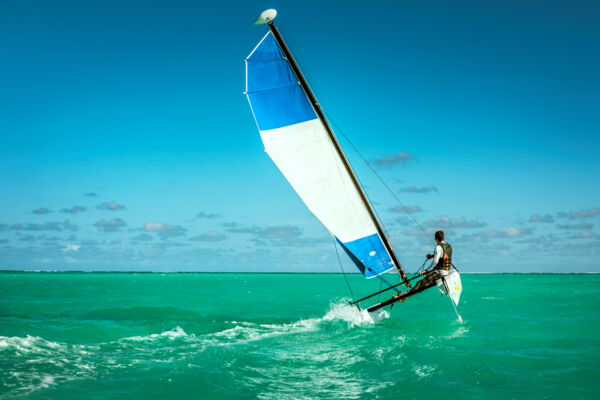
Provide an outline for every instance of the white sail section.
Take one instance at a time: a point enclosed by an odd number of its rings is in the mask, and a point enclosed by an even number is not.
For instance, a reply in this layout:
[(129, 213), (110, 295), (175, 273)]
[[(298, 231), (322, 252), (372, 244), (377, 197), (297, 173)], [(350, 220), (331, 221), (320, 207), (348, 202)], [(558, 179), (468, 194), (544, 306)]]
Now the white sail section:
[(266, 151), (307, 206), (328, 229), (343, 243), (349, 242), (378, 233), (331, 141), (320, 120), (315, 119), (290, 126), (260, 132)]

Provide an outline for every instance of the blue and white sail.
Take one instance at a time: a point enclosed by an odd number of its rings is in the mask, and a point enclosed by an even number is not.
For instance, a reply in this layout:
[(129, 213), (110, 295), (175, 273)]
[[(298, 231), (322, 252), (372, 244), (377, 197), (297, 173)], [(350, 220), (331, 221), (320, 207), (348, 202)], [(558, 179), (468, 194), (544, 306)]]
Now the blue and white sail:
[(266, 151), (300, 197), (311, 211), (335, 237), (366, 278), (371, 278), (396, 267), (384, 244), (378, 228), (350, 175), (325, 128), (324, 123), (318, 116), (272, 33), (268, 32), (246, 59), (246, 93)]

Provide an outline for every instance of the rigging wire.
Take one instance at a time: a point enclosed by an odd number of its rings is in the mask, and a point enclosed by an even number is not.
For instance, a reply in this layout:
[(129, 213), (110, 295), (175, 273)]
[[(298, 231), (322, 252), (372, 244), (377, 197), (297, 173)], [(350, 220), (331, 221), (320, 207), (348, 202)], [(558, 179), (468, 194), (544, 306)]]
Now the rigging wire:
[(341, 260), (339, 254), (335, 236), (333, 234), (332, 236), (333, 242), (335, 250), (339, 265), (346, 283), (350, 293), (352, 300), (353, 303), (355, 298), (355, 297), (352, 290), (343, 268)]
[[(335, 251), (336, 251), (337, 260), (347, 285), (352, 298), (353, 303), (355, 298), (355, 297), (345, 273), (339, 254), (337, 243), (336, 239), (334, 235), (332, 235), (333, 242)], [(401, 292), (397, 289), (395, 287), (379, 274), (375, 276), (379, 279), (380, 279), (380, 288), (383, 283), (385, 283), (389, 288), (393, 288), (399, 293)]]
[(429, 259), (426, 259), (421, 266), (417, 269), (416, 274), (418, 274), (422, 271), (425, 266), (425, 265)]
[(323, 111), (326, 117), (333, 125), (336, 129), (345, 139), (365, 163), (394, 198), (401, 206), (405, 212), (413, 221), (422, 232), (427, 239), (430, 240), (430, 237), (425, 230), (419, 223), (409, 210), (403, 203), (395, 194), (392, 189), (388, 186), (382, 178), (368, 161), (350, 140), (339, 127), (335, 122), (328, 114)]
[[(382, 281), (382, 282), (387, 284), (389, 288), (393, 288), (399, 294), (402, 292), (394, 286), (396, 285), (393, 285), (384, 278), (382, 277), (383, 273), (380, 274), (376, 275), (376, 277)], [(400, 283), (405, 283), (404, 281)]]

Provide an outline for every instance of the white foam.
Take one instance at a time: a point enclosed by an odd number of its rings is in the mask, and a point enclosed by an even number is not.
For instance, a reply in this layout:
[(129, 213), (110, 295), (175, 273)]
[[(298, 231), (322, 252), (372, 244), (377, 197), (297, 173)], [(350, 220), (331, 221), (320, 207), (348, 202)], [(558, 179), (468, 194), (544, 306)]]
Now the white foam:
[(292, 323), (276, 324), (256, 324), (251, 322), (239, 321), (227, 321), (235, 326), (231, 328), (198, 337), (197, 339), (201, 341), (203, 345), (216, 346), (227, 346), (241, 344), (265, 339), (283, 335), (298, 334), (314, 331), (318, 329), (320, 324), (324, 322), (331, 322), (340, 321), (347, 322), (350, 327), (362, 325), (370, 325), (374, 324), (374, 316), (378, 320), (389, 317), (388, 313), (384, 311), (373, 316), (364, 310), (362, 311), (348, 304), (347, 299), (331, 304), (329, 309), (323, 317), (304, 319)]
[(40, 388), (46, 388), (50, 386), (55, 384), (55, 377), (54, 377), (50, 375), (47, 375), (42, 377), (40, 384), (39, 383)]
[(173, 339), (175, 338), (188, 336), (188, 335), (181, 327), (177, 326), (173, 329), (168, 331), (163, 332), (160, 334), (153, 334), (149, 336), (151, 337), (167, 337)]
[(30, 394), (38, 390), (48, 388), (56, 385), (59, 383), (56, 381), (64, 381), (73, 380), (62, 376), (44, 375), (43, 376), (32, 374), (21, 380), (22, 381), (26, 381), (29, 383), (15, 390), (12, 394)]
[[(5, 375), (1, 378), (7, 378), (4, 386), (11, 389), (7, 396), (27, 395), (38, 390), (56, 386), (65, 382), (90, 376), (94, 367), (82, 361), (82, 345), (72, 345), (50, 341), (43, 338), (29, 335), (25, 337), (8, 337), (0, 336), (0, 350), (4, 353), (9, 352), (8, 356), (11, 360), (15, 369), (25, 369), (19, 372), (11, 371), (9, 375)], [(57, 373), (47, 374), (39, 374), (40, 366), (51, 366), (51, 369)]]
[(117, 342), (128, 341), (141, 341), (139, 342), (148, 341), (154, 341), (158, 339), (163, 338), (173, 339), (185, 337), (196, 337), (193, 335), (188, 335), (181, 327), (177, 326), (172, 329), (158, 334), (158, 333), (148, 335), (140, 336), (135, 336), (118, 339)]
[(424, 365), (422, 366), (415, 367), (414, 366), (413, 371), (419, 378), (420, 379), (430, 376), (434, 372), (436, 368), (435, 366)]
[(455, 331), (449, 335), (444, 338), (449, 339), (451, 339), (459, 337), (462, 337), (469, 332), (469, 328), (463, 325), (460, 325)]
[(246, 322), (231, 328), (201, 337), (205, 344), (223, 346), (241, 344), (287, 334), (296, 334), (315, 330), (319, 319), (308, 319), (298, 321), (293, 323), (281, 324), (254, 324)]
[(331, 304), (329, 310), (322, 319), (324, 321), (329, 321), (340, 320), (348, 322), (352, 326), (373, 324), (378, 321), (385, 318), (389, 318), (389, 312), (382, 310), (372, 314), (369, 313), (365, 310), (359, 310), (346, 302), (346, 299), (339, 302)]
[(49, 355), (55, 350), (64, 349), (66, 345), (55, 342), (49, 341), (39, 337), (27, 335), (25, 338), (21, 337), (10, 337), (0, 336), (0, 349), (11, 349), (17, 350), (18, 353), (25, 354), (32, 353)]
[[(209, 346), (229, 346), (289, 335), (297, 335), (328, 328), (332, 324), (345, 329), (374, 323), (372, 316), (349, 305), (347, 299), (331, 304), (326, 312), (320, 317), (304, 319), (289, 323), (271, 324), (263, 324), (247, 321), (228, 321), (229, 329), (201, 335), (188, 334), (180, 326), (158, 333), (127, 337), (105, 342), (85, 345), (56, 342), (35, 336), (17, 337), (0, 336), (0, 351), (10, 357), (17, 366), (32, 365), (25, 371), (3, 376), (8, 378), (5, 387), (10, 389), (10, 395), (23, 395), (42, 389), (57, 386), (74, 379), (89, 379), (101, 375), (105, 369), (123, 368), (148, 361), (170, 363), (206, 349)], [(36, 365), (47, 365), (53, 368), (52, 374), (40, 374)], [(104, 360), (108, 349), (113, 356)], [(388, 313), (381, 313), (387, 319)]]

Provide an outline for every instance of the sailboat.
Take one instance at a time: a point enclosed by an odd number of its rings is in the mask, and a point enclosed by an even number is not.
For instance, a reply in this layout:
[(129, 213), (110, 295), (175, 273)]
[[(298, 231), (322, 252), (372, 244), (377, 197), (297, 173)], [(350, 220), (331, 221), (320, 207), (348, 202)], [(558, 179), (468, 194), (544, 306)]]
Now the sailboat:
[[(261, 12), (254, 25), (267, 25), (269, 30), (245, 60), (246, 70), (246, 95), (267, 153), (308, 208), (328, 230), (366, 279), (379, 278), (386, 283), (387, 288), (357, 300), (353, 299), (350, 304), (365, 312), (361, 306), (365, 301), (393, 289), (396, 294), (389, 299), (367, 307), (366, 312), (374, 319), (381, 314), (383, 308), (437, 285), (442, 294), (449, 296), (456, 309), (462, 288), (458, 270), (444, 271), (435, 282), (430, 282), (413, 287), (411, 282), (419, 277), (408, 278), (365, 193), (322, 109), (274, 22), (277, 12), (272, 9)], [(382, 275), (395, 270), (401, 282), (391, 285)]]

